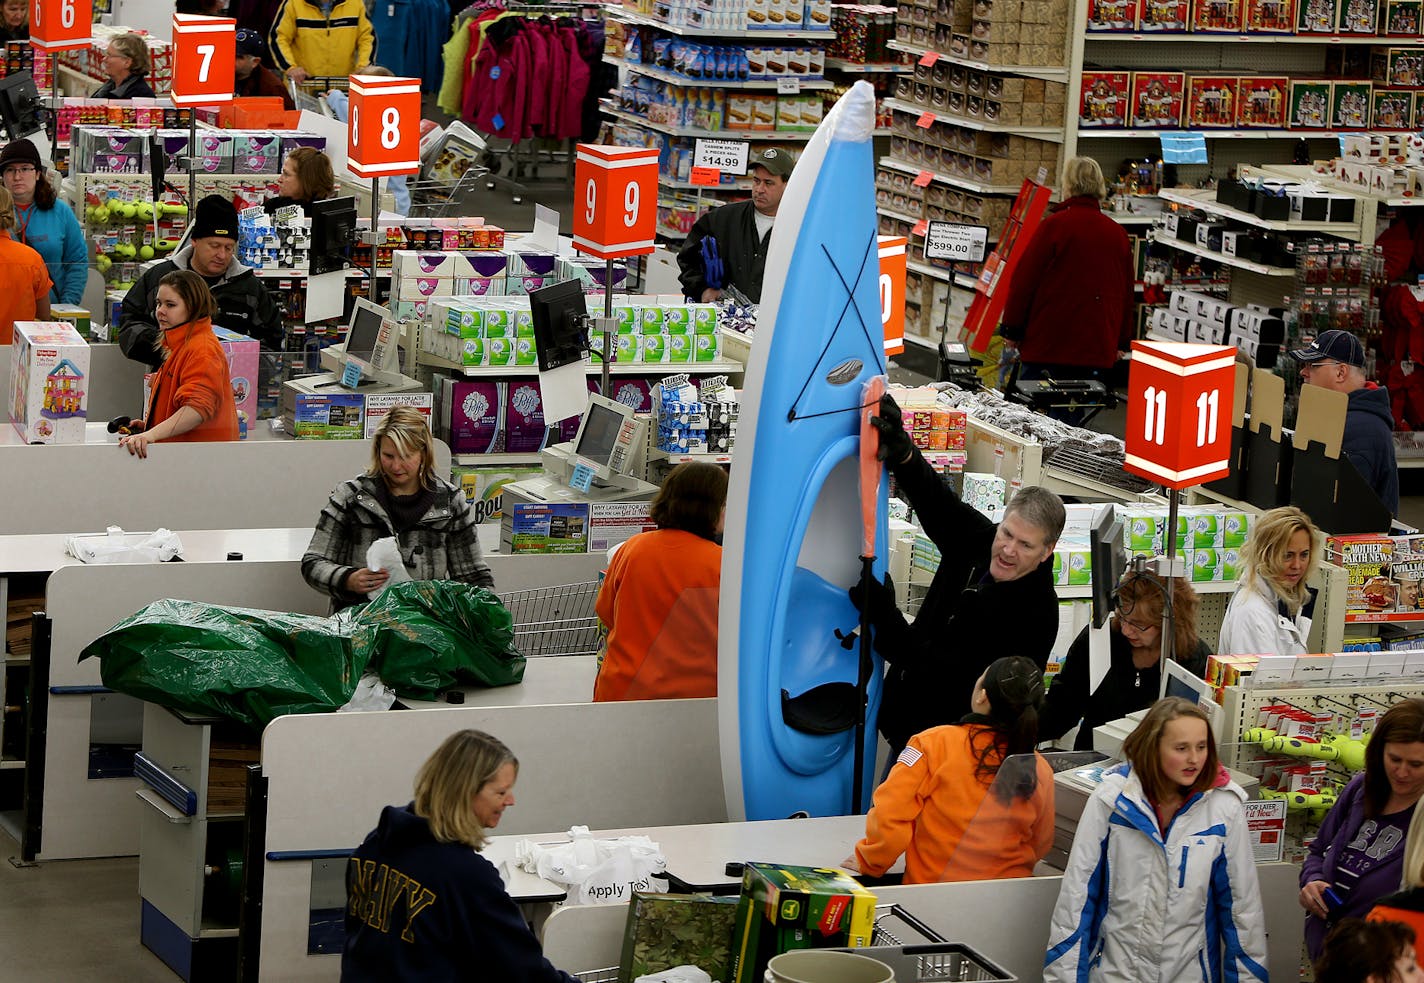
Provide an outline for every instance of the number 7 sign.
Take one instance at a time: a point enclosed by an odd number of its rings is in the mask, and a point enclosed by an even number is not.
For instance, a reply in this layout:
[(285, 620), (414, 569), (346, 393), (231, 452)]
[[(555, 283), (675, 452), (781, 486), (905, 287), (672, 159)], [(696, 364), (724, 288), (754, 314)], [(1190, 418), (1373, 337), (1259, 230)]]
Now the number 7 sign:
[(232, 101), (235, 81), (235, 19), (175, 13), (173, 17), (173, 74), (170, 97), (176, 106), (210, 105)]
[(30, 43), (36, 49), (44, 53), (90, 48), (92, 39), (93, 0), (31, 0), (29, 13), (30, 25)]
[(1231, 434), (1231, 411), (1234, 395), (1236, 349), (1227, 346), (1134, 340), (1129, 375), (1129, 399), (1125, 437), (1126, 448), (1125, 469), (1169, 488), (1183, 489), (1222, 477), (1229, 473)]
[(653, 252), (655, 244), (659, 152), (655, 149), (579, 144), (576, 152), (573, 239), (575, 249), (601, 259), (611, 259)]

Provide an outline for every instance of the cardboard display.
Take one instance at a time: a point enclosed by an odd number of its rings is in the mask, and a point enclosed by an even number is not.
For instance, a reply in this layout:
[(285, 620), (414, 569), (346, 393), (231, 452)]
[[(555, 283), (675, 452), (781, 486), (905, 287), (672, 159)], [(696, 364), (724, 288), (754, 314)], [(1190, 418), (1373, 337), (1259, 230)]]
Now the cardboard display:
[(1266, 370), (1256, 369), (1252, 375), (1251, 410), (1248, 420), (1246, 458), (1249, 464), (1245, 480), (1245, 500), (1262, 509), (1270, 509), (1286, 503), (1289, 498), (1292, 458), (1289, 447), (1283, 440), (1284, 396), (1284, 379)]
[(1246, 500), (1246, 477), (1250, 466), (1246, 425), (1249, 396), (1249, 370), (1246, 364), (1238, 362), (1235, 368), (1231, 423), (1231, 441), (1229, 455), (1229, 473), (1221, 478), (1205, 483), (1204, 487), (1220, 495), (1237, 500)]

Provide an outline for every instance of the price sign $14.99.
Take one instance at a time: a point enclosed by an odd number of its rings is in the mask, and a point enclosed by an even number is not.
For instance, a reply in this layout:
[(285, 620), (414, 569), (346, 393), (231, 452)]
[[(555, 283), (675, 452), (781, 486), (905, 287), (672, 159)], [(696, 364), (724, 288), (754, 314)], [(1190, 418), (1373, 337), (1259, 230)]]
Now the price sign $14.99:
[(693, 166), (712, 168), (722, 172), (738, 175), (746, 175), (750, 145), (742, 141), (698, 139), (695, 143)]

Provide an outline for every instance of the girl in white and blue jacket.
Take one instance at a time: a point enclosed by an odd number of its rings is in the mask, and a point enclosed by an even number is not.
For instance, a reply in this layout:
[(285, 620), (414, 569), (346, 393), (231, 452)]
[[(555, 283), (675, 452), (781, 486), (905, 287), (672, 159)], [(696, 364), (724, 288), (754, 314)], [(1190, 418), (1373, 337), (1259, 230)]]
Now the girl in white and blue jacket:
[(1155, 704), (1122, 746), (1126, 763), (1111, 769), (1087, 804), (1080, 819), (1052, 921), (1044, 975), (1045, 983), (1162, 983), (1267, 980), (1264, 916), (1243, 806), (1245, 794), (1220, 765), (1206, 714), (1190, 701), (1167, 697)]

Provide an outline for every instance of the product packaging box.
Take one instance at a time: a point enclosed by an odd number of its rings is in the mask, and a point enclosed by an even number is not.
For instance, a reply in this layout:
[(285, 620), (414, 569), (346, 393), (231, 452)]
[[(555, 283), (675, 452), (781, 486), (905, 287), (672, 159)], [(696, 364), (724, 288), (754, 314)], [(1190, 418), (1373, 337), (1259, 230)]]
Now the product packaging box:
[(1340, 0), (1298, 0), (1296, 14), (1296, 34), (1332, 34), (1336, 32), (1339, 15)]
[(1328, 127), (1330, 118), (1331, 82), (1327, 80), (1312, 80), (1292, 79), (1290, 83), (1290, 104), (1288, 126), (1292, 129), (1324, 129)]
[(830, 869), (749, 862), (745, 865), (733, 939), (733, 967), (728, 983), (761, 983), (771, 958), (784, 952), (808, 948), (848, 947), (857, 948), (870, 945), (875, 915), (875, 895), (845, 873)]
[(504, 384), (493, 380), (464, 380), (442, 379), (440, 404), (437, 416), (452, 452), (459, 454), (473, 454), (498, 452), (504, 449), (505, 430), (504, 423), (505, 397)]
[(50, 314), (52, 320), (70, 323), (81, 336), (87, 340), (107, 340), (107, 338), (99, 338), (95, 336), (93, 319), (91, 311), (78, 305), (52, 303)]
[(308, 394), (298, 392), (295, 396), (294, 436), (298, 438), (331, 439), (362, 439), (364, 435), (364, 396), (358, 393)]
[(1247, 33), (1266, 33), (1293, 34), (1295, 29), (1295, 12), (1296, 0), (1245, 0), (1244, 27)]
[(502, 518), (503, 492), (507, 484), (542, 474), (542, 468), (515, 468), (454, 465), (452, 469), (452, 481), (461, 489), (474, 512), (476, 522), (498, 521)]
[(1130, 72), (1084, 72), (1082, 76), (1079, 124), (1081, 128), (1120, 128), (1127, 126), (1127, 117), (1131, 94)]
[(87, 415), (87, 392), (90, 370), (90, 348), (72, 324), (60, 321), (16, 321), (10, 353), (10, 417), (15, 428), (25, 443), (84, 443)]
[(1138, 30), (1142, 32), (1171, 33), (1187, 32), (1190, 21), (1190, 5), (1188, 0), (1143, 0), (1139, 14)]
[(536, 454), (543, 449), (547, 433), (539, 387), (536, 379), (514, 379), (505, 384), (507, 396), (504, 418), (506, 453)]
[(1183, 96), (1185, 81), (1184, 73), (1138, 72), (1133, 74), (1131, 128), (1178, 128), (1181, 123)]
[(1347, 574), (1346, 604), (1348, 613), (1381, 613), (1394, 610), (1396, 598), (1396, 586), (1391, 579), (1391, 563), (1393, 555), (1394, 542), (1389, 536), (1361, 535), (1329, 536), (1326, 547), (1326, 558), (1344, 568)]
[(1264, 128), (1277, 129), (1286, 127), (1290, 80), (1286, 76), (1249, 76), (1240, 78), (1237, 90), (1237, 103), (1236, 124), (1238, 128)]
[(1421, 31), (1421, 0), (1385, 0), (1383, 33), (1389, 36), (1402, 37), (1418, 37)]
[(1340, 0), (1337, 31), (1341, 34), (1375, 35), (1378, 30), (1380, 7), (1380, 0)]
[(1092, 32), (1129, 32), (1137, 29), (1137, 0), (1088, 0), (1087, 31)]
[(1363, 130), (1369, 126), (1372, 88), (1371, 82), (1335, 82), (1332, 87), (1330, 127), (1336, 129)]
[(1202, 33), (1241, 33), (1244, 20), (1244, 0), (1192, 0), (1192, 31)]
[(511, 531), (508, 553), (587, 553), (588, 537), (589, 503), (513, 503), (506, 501), (504, 507)]
[(1052, 554), (1052, 570), (1055, 585), (1064, 586), (1089, 585), (1092, 581), (1092, 562), (1090, 546), (1086, 543), (1059, 541)]
[(230, 378), (235, 404), (240, 417), (244, 414), (248, 425), (256, 424), (257, 416), (257, 398), (259, 355), (260, 343), (256, 339), (229, 329), (215, 326), (213, 330), (227, 356)]
[(1185, 126), (1189, 128), (1229, 128), (1235, 125), (1238, 96), (1238, 78), (1233, 76), (1194, 76), (1188, 79)]
[(631, 983), (642, 976), (661, 973), (679, 966), (692, 965), (699, 967), (714, 980), (728, 980), (732, 964), (732, 936), (735, 928), (738, 898), (734, 897), (636, 892), (628, 910), (618, 977), (619, 983)]

